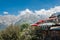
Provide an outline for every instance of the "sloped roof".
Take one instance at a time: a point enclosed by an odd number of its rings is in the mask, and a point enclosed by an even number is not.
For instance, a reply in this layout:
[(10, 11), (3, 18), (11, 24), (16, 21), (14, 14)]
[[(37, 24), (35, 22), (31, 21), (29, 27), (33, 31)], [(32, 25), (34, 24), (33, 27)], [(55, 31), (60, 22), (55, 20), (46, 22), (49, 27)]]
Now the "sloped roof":
[(60, 26), (56, 26), (58, 27), (51, 27), (50, 30), (60, 30)]

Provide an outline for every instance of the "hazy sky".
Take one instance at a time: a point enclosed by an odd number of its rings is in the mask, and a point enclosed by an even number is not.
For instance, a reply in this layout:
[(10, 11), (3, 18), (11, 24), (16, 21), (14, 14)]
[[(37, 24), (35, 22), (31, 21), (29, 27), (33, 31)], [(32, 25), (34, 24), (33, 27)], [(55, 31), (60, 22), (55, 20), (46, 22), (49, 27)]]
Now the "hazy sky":
[(33, 11), (35, 10), (46, 9), (52, 8), (56, 6), (60, 6), (60, 0), (0, 0), (0, 15), (4, 15), (2, 14), (4, 13), (8, 14), (6, 13), (13, 14), (17, 15), (18, 13), (18, 11), (23, 11), (21, 10), (29, 9)]

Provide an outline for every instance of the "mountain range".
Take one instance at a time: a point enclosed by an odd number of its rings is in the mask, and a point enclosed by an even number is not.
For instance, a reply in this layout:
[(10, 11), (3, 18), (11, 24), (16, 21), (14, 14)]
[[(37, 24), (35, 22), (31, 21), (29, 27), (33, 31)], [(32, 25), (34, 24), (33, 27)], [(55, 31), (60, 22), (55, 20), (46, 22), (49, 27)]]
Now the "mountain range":
[(0, 17), (0, 30), (2, 27), (2, 29), (10, 25), (11, 24), (15, 24), (13, 25), (18, 24), (16, 25), (24, 23), (28, 23), (32, 24), (38, 21), (38, 20), (48, 18), (46, 15), (40, 15), (32, 13), (28, 13), (28, 12), (24, 14), (19, 16), (20, 17), (14, 16), (11, 17), (11, 15), (1, 16)]

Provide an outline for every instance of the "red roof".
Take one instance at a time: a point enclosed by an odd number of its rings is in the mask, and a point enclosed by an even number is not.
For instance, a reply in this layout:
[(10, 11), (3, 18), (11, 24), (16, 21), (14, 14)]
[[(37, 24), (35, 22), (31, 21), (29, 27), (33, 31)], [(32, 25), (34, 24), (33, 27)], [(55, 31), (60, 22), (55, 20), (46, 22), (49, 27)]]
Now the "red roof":
[(32, 24), (32, 26), (38, 26), (38, 24)]
[(36, 23), (31, 25), (34, 26), (38, 26), (39, 24), (44, 22), (44, 20), (40, 20)]
[(33, 26), (37, 26), (42, 23), (48, 20), (52, 20), (57, 18), (49, 18), (45, 20), (40, 20), (36, 23), (31, 25)]
[(40, 20), (38, 21), (39, 23), (46, 22), (44, 20)]

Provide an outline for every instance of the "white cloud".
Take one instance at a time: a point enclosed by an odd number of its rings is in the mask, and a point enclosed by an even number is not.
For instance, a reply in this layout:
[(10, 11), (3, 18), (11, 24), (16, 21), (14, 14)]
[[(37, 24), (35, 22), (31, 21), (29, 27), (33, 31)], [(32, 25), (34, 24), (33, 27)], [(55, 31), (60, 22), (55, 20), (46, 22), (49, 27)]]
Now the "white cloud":
[(6, 15), (9, 13), (5, 11), (6, 12), (2, 12)]
[(46, 10), (44, 9), (40, 9), (42, 10), (36, 10), (35, 13), (39, 15), (43, 15), (41, 14), (46, 15)]
[(51, 8), (47, 10), (46, 9), (36, 10), (34, 12), (28, 9), (21, 11), (18, 12), (20, 13), (19, 16), (22, 15), (29, 13), (31, 14), (42, 15), (51, 16), (53, 13), (60, 12), (60, 6), (56, 6), (53, 8)]
[(60, 6), (55, 6), (55, 7), (50, 9), (50, 11), (56, 13), (56, 12), (60, 12)]
[(20, 11), (20, 15), (22, 15), (30, 13), (30, 14), (33, 13), (31, 10), (27, 9), (23, 11)]
[(38, 10), (35, 11), (36, 14), (41, 15), (51, 16), (53, 13), (60, 12), (60, 6), (56, 6), (53, 8), (51, 8), (47, 10), (44, 9)]

